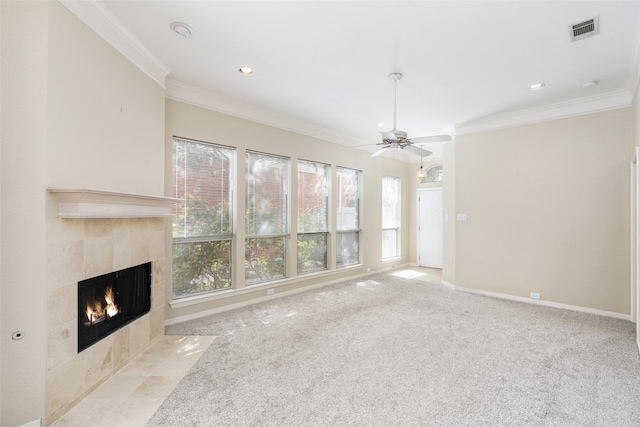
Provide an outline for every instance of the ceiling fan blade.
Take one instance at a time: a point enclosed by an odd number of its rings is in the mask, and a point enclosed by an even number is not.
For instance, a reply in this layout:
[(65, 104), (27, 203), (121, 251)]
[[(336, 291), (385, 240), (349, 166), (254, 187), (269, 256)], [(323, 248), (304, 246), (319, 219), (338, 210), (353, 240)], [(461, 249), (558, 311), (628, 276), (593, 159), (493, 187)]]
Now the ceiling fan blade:
[(413, 145), (407, 145), (403, 147), (404, 150), (417, 155), (421, 157), (425, 157), (430, 155), (433, 153), (429, 151)]
[(397, 138), (395, 134), (391, 131), (386, 132), (382, 131), (380, 132), (383, 138), (383, 140), (397, 141)]
[(342, 148), (352, 148), (369, 147), (374, 145), (378, 145), (378, 143), (368, 143), (370, 144), (353, 145), (351, 146), (347, 145), (343, 145)]
[(392, 146), (388, 145), (383, 147), (369, 156), (370, 157), (376, 157), (380, 155), (385, 152), (385, 150), (391, 147)]
[(451, 141), (451, 137), (450, 136), (445, 134), (446, 135), (440, 135), (428, 136), (424, 137), (410, 138), (411, 143), (418, 143), (418, 144), (434, 142), (444, 142)]

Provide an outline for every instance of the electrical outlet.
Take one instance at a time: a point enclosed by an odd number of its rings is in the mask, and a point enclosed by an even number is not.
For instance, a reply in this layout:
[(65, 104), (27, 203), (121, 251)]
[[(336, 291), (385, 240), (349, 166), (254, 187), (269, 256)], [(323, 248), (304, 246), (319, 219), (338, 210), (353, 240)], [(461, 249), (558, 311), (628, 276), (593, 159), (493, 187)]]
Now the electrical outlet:
[(536, 293), (532, 292), (530, 294), (530, 298), (535, 299), (539, 299), (537, 300), (541, 299), (541, 297), (540, 293)]
[(267, 290), (267, 295), (273, 295), (274, 293), (274, 289), (271, 289)]

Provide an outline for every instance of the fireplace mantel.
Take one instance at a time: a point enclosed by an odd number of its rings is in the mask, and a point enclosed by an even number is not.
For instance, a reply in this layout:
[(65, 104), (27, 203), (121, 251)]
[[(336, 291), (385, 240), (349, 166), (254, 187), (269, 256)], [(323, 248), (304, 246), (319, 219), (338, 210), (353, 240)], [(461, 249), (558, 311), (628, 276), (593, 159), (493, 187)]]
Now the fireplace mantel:
[(84, 188), (74, 189), (68, 188), (48, 188), (47, 191), (55, 195), (58, 201), (58, 216), (62, 218), (132, 218), (169, 217), (173, 215), (172, 210), (173, 205), (182, 200), (168, 197), (124, 193)]

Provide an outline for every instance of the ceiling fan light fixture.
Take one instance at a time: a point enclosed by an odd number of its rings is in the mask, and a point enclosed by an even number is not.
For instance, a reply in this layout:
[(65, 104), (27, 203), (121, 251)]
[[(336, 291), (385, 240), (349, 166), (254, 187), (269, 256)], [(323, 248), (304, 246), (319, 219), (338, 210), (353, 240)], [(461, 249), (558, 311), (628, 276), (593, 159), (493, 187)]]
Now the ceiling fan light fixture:
[(537, 83), (530, 85), (527, 90), (534, 91), (541, 89), (545, 86), (545, 83)]
[(434, 142), (451, 141), (450, 135), (437, 135), (425, 137), (409, 139), (407, 132), (396, 129), (397, 102), (397, 83), (402, 77), (402, 73), (392, 73), (387, 76), (389, 80), (393, 81), (394, 85), (393, 120), (393, 129), (389, 131), (380, 131), (382, 138), (382, 142), (375, 144), (382, 147), (369, 157), (377, 157), (390, 148), (393, 153), (397, 149), (401, 149), (409, 153), (424, 157), (433, 153), (417, 146), (413, 145), (416, 140), (421, 140), (421, 142)]
[(170, 24), (170, 28), (175, 32), (180, 35), (186, 38), (186, 37), (190, 37), (193, 33), (193, 29), (188, 25), (184, 23), (178, 22), (174, 22)]
[(249, 75), (253, 74), (253, 69), (252, 69), (248, 67), (240, 67), (239, 70), (240, 73), (244, 75)]

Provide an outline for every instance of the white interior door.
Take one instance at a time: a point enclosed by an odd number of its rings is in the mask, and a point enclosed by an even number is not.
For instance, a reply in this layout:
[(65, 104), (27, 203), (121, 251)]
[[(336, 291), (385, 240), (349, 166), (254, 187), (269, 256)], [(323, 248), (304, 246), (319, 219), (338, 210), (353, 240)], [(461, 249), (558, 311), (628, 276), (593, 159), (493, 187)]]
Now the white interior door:
[(418, 244), (419, 248), (418, 265), (423, 267), (442, 268), (443, 260), (443, 211), (442, 188), (432, 188), (418, 190)]

